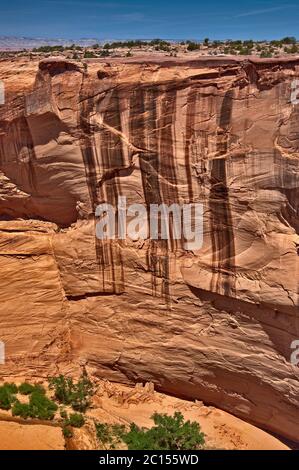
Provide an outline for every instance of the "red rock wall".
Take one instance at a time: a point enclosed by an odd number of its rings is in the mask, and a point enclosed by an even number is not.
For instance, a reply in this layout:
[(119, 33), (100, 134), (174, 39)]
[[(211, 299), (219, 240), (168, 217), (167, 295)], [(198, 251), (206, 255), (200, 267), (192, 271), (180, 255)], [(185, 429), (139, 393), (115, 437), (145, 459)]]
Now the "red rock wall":
[[(92, 63), (86, 72), (74, 63), (52, 60), (41, 62), (34, 86), (8, 94), (9, 100), (0, 109), (0, 292), (1, 309), (0, 338), (6, 343), (6, 365), (1, 367), (4, 374), (48, 375), (59, 370), (76, 371), (84, 362), (92, 373), (122, 382), (153, 381), (160, 390), (190, 398), (198, 398), (293, 440), (298, 440), (299, 405), (298, 398), (298, 368), (290, 363), (291, 343), (299, 338), (298, 293), (298, 212), (299, 106), (291, 103), (291, 83), (299, 74), (299, 62), (217, 60), (211, 59), (194, 62), (144, 63)], [(116, 204), (119, 195), (127, 197), (128, 203), (204, 203), (204, 241), (202, 249), (187, 253), (181, 241), (124, 241), (102, 242), (96, 239), (94, 210), (101, 201)]]

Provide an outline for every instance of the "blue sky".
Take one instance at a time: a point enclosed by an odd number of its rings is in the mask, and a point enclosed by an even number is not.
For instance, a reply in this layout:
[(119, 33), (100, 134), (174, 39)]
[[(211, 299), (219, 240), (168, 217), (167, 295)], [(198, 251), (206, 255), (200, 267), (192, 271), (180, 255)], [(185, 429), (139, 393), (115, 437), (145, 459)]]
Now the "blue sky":
[(285, 36), (299, 36), (299, 0), (292, 1), (285, 3), (281, 1), (248, 1), (194, 0), (122, 0), (39, 0), (0, 0), (0, 35), (54, 38), (75, 38), (92, 37), (103, 39), (149, 38), (157, 37), (179, 39), (200, 39), (206, 37), (214, 39), (250, 39), (266, 39), (279, 38)]

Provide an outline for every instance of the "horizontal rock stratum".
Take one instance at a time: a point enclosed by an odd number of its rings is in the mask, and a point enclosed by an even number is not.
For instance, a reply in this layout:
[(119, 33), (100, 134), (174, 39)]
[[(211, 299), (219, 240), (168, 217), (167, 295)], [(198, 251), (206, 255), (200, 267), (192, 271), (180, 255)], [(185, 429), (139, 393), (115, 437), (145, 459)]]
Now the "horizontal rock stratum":
[[(190, 399), (200, 399), (287, 438), (298, 441), (299, 405), (299, 368), (291, 363), (292, 343), (299, 338), (298, 285), (298, 253), (299, 103), (291, 99), (294, 80), (299, 79), (299, 59), (269, 60), (211, 58), (193, 61), (169, 60), (90, 61), (86, 68), (77, 63), (56, 59), (37, 62), (21, 60), (0, 62), (0, 77), (5, 83), (6, 102), (0, 109), (0, 338), (6, 345), (6, 364), (0, 367), (3, 375), (47, 376), (60, 370), (75, 374), (84, 363), (93, 375), (124, 383), (153, 381), (159, 390)], [(95, 238), (95, 207), (102, 202), (116, 203), (119, 195), (126, 196), (129, 204), (164, 204), (198, 202), (204, 205), (204, 242), (200, 251), (186, 251), (180, 241), (120, 240), (101, 242)]]

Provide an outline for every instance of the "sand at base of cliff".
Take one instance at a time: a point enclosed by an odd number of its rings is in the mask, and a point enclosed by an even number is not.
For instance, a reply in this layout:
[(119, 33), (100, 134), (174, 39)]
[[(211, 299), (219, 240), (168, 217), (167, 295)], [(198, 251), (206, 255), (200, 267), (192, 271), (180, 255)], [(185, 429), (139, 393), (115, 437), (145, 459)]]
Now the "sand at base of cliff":
[(224, 411), (204, 404), (198, 401), (192, 402), (162, 394), (155, 391), (150, 387), (137, 386), (133, 389), (122, 385), (105, 382), (100, 385), (97, 395), (94, 399), (94, 407), (88, 414), (101, 422), (128, 424), (134, 421), (138, 426), (149, 428), (153, 426), (153, 421), (150, 417), (156, 412), (171, 415), (177, 411), (181, 412), (185, 419), (198, 422), (206, 437), (206, 445), (208, 449), (239, 450), (288, 450), (289, 448), (278, 439), (266, 432)]
[(12, 422), (8, 422), (0, 421), (0, 450), (64, 450), (65, 444), (61, 429), (60, 427), (47, 426), (41, 425), (25, 425)]

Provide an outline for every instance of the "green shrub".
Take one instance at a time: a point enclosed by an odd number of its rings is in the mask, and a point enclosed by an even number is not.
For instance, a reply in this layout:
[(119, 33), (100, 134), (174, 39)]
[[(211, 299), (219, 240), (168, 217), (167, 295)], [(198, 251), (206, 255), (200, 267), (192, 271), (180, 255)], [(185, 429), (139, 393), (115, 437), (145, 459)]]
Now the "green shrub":
[(87, 377), (83, 375), (80, 379), (75, 386), (75, 388), (72, 399), (72, 406), (74, 410), (82, 412), (85, 412), (88, 407), (90, 404), (90, 397), (92, 396), (93, 392), (93, 388), (92, 384)]
[(32, 393), (34, 390), (34, 385), (25, 382), (20, 385), (18, 390), (20, 394), (24, 395), (28, 395)]
[(90, 51), (85, 51), (84, 56), (84, 58), (97, 58), (97, 56), (94, 52)]
[(33, 392), (37, 392), (41, 394), (44, 394), (45, 396), (46, 392), (46, 391), (42, 385), (36, 384), (34, 387), (34, 388)]
[(40, 419), (49, 420), (53, 419), (56, 412), (58, 408), (57, 404), (51, 400), (43, 394), (35, 390), (30, 397), (29, 405), (31, 412), (31, 416)]
[(55, 399), (64, 404), (67, 405), (71, 404), (74, 391), (74, 384), (72, 378), (66, 377), (62, 375), (61, 375), (57, 377), (50, 378), (49, 383), (49, 388), (54, 389), (54, 393)]
[[(155, 413), (152, 417), (156, 425), (150, 429), (139, 428), (136, 424), (132, 423), (129, 431), (119, 430), (116, 436), (123, 440), (129, 450), (194, 450), (203, 448), (205, 441), (204, 435), (200, 430), (200, 425), (196, 422), (185, 421), (182, 413), (176, 412), (173, 417), (165, 414), (159, 414)], [(112, 428), (110, 432), (115, 435)], [(107, 438), (110, 438), (109, 433)]]
[(110, 52), (107, 50), (102, 50), (100, 53), (100, 57), (108, 57), (110, 56)]
[(29, 404), (25, 404), (20, 402), (21, 401), (16, 400), (12, 408), (12, 415), (21, 417), (25, 419), (31, 417), (31, 412)]
[(90, 398), (93, 393), (93, 388), (92, 384), (86, 376), (82, 375), (78, 382), (74, 383), (72, 378), (61, 376), (52, 378), (49, 380), (50, 388), (54, 389), (54, 394), (56, 399), (61, 403), (65, 405), (71, 405), (75, 411), (85, 412), (88, 407), (90, 403)]
[(295, 37), (285, 37), (280, 41), (284, 44), (296, 44), (297, 41)]
[(199, 43), (191, 42), (193, 41), (188, 41), (188, 43), (187, 50), (190, 51), (199, 50), (201, 46), (200, 45)]
[(261, 58), (271, 58), (272, 56), (272, 55), (270, 51), (263, 50), (260, 55)]
[(73, 430), (68, 426), (63, 426), (62, 429), (63, 434), (65, 438), (69, 438), (73, 437)]
[(52, 420), (58, 407), (53, 401), (47, 398), (45, 394), (39, 391), (35, 390), (30, 395), (29, 403), (21, 403), (17, 400), (14, 404), (12, 410), (12, 414), (15, 416), (19, 416), (23, 418), (35, 418), (43, 420)]
[(65, 410), (61, 410), (59, 415), (63, 418), (62, 431), (65, 438), (69, 438), (73, 437), (73, 429), (71, 428), (81, 428), (85, 423), (85, 419), (83, 415), (78, 413), (74, 413), (69, 416)]
[(47, 53), (52, 52), (62, 52), (65, 50), (67, 50), (68, 49), (63, 47), (65, 46), (57, 45), (53, 45), (55, 46), (42, 46), (37, 48), (33, 48), (33, 52)]
[(196, 422), (185, 421), (182, 413), (176, 412), (173, 417), (165, 414), (159, 414), (155, 413), (152, 417), (156, 425), (150, 429), (139, 428), (136, 424), (132, 423), (128, 432), (123, 425), (112, 425), (100, 423), (96, 423), (96, 434), (99, 441), (106, 450), (114, 449), (123, 441), (127, 446), (129, 450), (192, 450), (203, 449), (205, 442), (205, 436), (200, 430), (200, 425)]
[(12, 394), (16, 394), (18, 392), (18, 388), (16, 384), (12, 383), (8, 383), (6, 382), (3, 386), (8, 392)]
[(252, 49), (251, 49), (247, 47), (243, 47), (239, 49), (239, 54), (242, 55), (251, 55), (252, 53)]
[(97, 438), (103, 447), (107, 450), (112, 450), (116, 448), (122, 441), (123, 436), (125, 433), (125, 425), (113, 425), (102, 423), (95, 423)]
[(298, 52), (298, 48), (295, 44), (293, 45), (289, 48), (285, 47), (284, 50), (286, 53), (291, 54), (297, 54)]
[(78, 428), (82, 427), (85, 423), (85, 419), (83, 415), (79, 413), (73, 413), (69, 415), (68, 422), (69, 426), (75, 427)]
[(29, 395), (34, 392), (38, 392), (42, 394), (45, 394), (45, 389), (40, 385), (33, 385), (29, 383), (25, 382), (21, 384), (18, 389), (19, 393), (23, 395)]
[(11, 391), (12, 389), (13, 388), (9, 387), (5, 384), (6, 385), (0, 386), (0, 409), (7, 410), (9, 410), (15, 400), (15, 397)]

